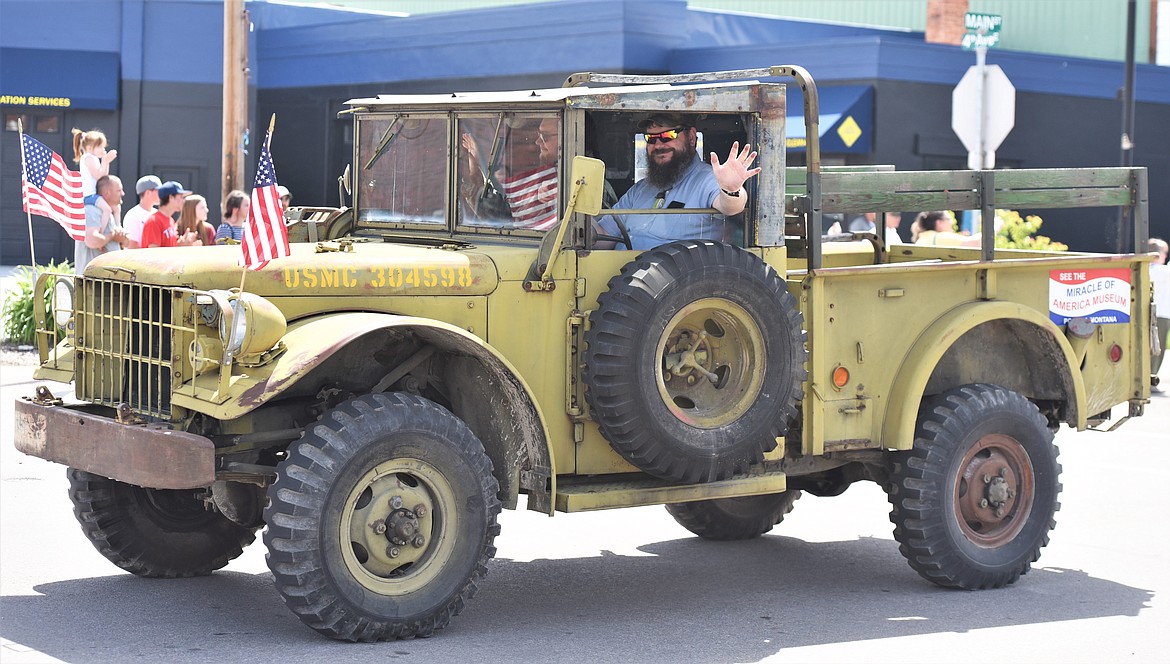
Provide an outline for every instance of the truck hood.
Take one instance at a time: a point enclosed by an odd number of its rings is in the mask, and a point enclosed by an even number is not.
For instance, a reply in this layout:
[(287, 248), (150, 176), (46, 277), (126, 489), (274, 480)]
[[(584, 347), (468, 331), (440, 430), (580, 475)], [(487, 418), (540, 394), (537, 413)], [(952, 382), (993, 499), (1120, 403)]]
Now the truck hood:
[[(482, 252), (412, 245), (377, 243), (354, 243), (351, 251), (316, 251), (317, 244), (292, 244), (290, 256), (272, 261), (261, 270), (246, 272), (244, 289), (266, 297), (374, 295), (486, 295), (498, 287), (499, 275), (493, 261)], [(154, 248), (117, 251), (104, 254), (90, 263), (85, 270), (86, 276), (163, 286), (192, 288), (202, 290), (238, 288), (245, 270), (241, 265), (241, 248), (237, 246)]]

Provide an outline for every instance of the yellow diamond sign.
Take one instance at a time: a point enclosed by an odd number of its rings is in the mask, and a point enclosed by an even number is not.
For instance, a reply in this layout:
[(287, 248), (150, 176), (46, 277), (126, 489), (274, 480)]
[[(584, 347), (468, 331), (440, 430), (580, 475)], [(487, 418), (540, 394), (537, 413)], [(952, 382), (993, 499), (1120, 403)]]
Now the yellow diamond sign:
[(862, 130), (852, 116), (847, 116), (838, 129), (837, 133), (847, 147), (851, 147), (861, 136)]

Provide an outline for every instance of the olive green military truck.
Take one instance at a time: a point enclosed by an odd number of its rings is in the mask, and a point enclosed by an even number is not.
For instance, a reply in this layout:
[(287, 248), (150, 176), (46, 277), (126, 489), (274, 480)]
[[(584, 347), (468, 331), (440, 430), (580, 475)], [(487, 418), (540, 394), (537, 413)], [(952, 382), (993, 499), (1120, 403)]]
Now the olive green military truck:
[[(41, 386), (16, 405), (16, 445), (23, 452), (68, 466), (69, 494), (83, 530), (98, 550), (119, 567), (147, 578), (204, 575), (228, 564), (263, 526), (269, 566), (288, 607), (312, 628), (333, 638), (362, 641), (430, 635), (462, 610), (488, 570), (502, 508), (566, 513), (658, 504), (693, 534), (718, 541), (759, 537), (781, 522), (802, 492), (831, 497), (860, 479), (879, 483), (888, 494), (895, 537), (914, 571), (941, 586), (978, 590), (1012, 584), (1036, 561), (1055, 523), (1061, 470), (1052, 436), (1062, 423), (1079, 430), (1140, 415), (1149, 395), (1151, 298), (1146, 256), (995, 249), (987, 232), (980, 248), (884, 244), (874, 233), (822, 238), (822, 214), (906, 210), (982, 210), (1122, 206), (1132, 226), (1132, 247), (1147, 244), (1146, 174), (1142, 168), (921, 172), (821, 166), (816, 85), (804, 69), (786, 67), (668, 77), (575, 74), (559, 89), (355, 99), (341, 115), (353, 124), (353, 162), (339, 181), (348, 208), (298, 208), (289, 215), (292, 254), (242, 276), (239, 246), (121, 251), (93, 260), (82, 277), (43, 276), (37, 286), (50, 302), (38, 315)], [(640, 123), (658, 111), (693, 114), (705, 154), (750, 142), (763, 172), (747, 183), (748, 205), (722, 241), (684, 239), (633, 252), (625, 227), (605, 235), (595, 223), (642, 174)], [(803, 91), (807, 167), (787, 167), (785, 150), (786, 84)], [(524, 182), (539, 182), (541, 210), (517, 200)], [(657, 207), (622, 214), (697, 212)]]

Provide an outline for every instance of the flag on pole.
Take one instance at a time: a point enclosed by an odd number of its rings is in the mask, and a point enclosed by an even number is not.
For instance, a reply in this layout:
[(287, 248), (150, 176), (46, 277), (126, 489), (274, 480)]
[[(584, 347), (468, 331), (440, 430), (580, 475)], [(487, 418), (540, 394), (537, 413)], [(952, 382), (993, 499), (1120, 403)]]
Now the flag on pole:
[(85, 241), (85, 221), (84, 202), (80, 172), (70, 171), (60, 156), (40, 142), (26, 134), (22, 134), (24, 162), (22, 182), (23, 208), (25, 212), (48, 217), (59, 223), (74, 240)]
[(290, 249), (275, 171), (269, 148), (270, 130), (262, 145), (250, 204), (249, 217), (245, 227), (242, 245), (244, 266), (254, 270), (262, 269), (270, 260), (290, 255)]

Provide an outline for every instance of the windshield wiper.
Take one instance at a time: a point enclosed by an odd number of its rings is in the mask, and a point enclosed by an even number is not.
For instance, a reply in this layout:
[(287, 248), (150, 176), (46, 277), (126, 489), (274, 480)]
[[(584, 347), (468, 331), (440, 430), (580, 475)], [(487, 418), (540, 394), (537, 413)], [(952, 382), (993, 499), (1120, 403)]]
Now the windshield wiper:
[(497, 121), (494, 133), (491, 150), (486, 171), (482, 173), (484, 181), (484, 185), (480, 192), (480, 200), (486, 199), (489, 194), (498, 195), (499, 186), (498, 188), (494, 179), (494, 172), (498, 165), (498, 161), (500, 157), (499, 150), (502, 142), (500, 136), (505, 120), (506, 113), (501, 113)]
[(374, 163), (378, 160), (389, 146), (392, 141), (398, 134), (394, 131), (397, 127), (399, 123), (400, 115), (395, 115), (380, 139), (374, 155), (370, 159), (366, 164), (364, 168), (366, 170), (370, 169)]

